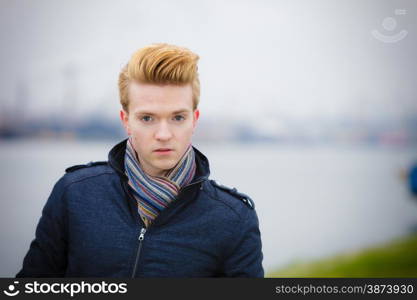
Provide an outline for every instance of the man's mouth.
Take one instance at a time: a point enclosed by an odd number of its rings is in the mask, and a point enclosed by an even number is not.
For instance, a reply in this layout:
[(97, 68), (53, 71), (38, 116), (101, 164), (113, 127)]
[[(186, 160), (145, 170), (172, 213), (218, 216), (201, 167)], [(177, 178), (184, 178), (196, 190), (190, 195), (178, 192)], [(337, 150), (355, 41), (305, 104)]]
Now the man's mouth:
[(154, 151), (154, 152), (162, 154), (165, 153), (169, 153), (173, 150), (169, 148), (160, 148), (155, 150)]

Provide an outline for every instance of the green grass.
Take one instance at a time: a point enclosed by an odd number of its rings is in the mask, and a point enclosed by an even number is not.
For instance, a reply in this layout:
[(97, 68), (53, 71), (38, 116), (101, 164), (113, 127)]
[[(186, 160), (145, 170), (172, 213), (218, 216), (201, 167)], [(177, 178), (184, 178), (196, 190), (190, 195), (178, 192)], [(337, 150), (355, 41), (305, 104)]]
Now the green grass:
[(413, 235), (405, 238), (399, 239), (384, 245), (370, 248), (356, 252), (338, 255), (333, 257), (310, 262), (300, 262), (291, 264), (286, 267), (267, 274), (266, 277), (417, 277), (417, 235)]

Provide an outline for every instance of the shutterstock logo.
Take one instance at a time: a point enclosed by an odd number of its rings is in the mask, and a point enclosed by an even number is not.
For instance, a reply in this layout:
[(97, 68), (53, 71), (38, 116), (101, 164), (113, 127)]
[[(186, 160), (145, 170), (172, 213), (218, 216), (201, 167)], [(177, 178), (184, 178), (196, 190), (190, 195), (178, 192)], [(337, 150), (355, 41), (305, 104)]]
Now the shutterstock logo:
[(19, 294), (21, 292), (18, 290), (16, 290), (16, 285), (19, 284), (19, 281), (14, 281), (14, 284), (10, 284), (8, 287), (8, 289), (3, 291), (7, 296), (15, 296)]
[(108, 283), (104, 281), (94, 283), (84, 282), (86, 281), (68, 283), (64, 282), (53, 282), (55, 283), (45, 282), (41, 283), (37, 281), (30, 282), (24, 283), (24, 289), (21, 289), (21, 291), (17, 290), (16, 285), (19, 284), (19, 281), (14, 281), (14, 284), (10, 284), (7, 289), (3, 291), (5, 295), (12, 297), (17, 295), (21, 292), (25, 294), (66, 294), (72, 297), (76, 296), (78, 294), (123, 294), (127, 293), (127, 283)]

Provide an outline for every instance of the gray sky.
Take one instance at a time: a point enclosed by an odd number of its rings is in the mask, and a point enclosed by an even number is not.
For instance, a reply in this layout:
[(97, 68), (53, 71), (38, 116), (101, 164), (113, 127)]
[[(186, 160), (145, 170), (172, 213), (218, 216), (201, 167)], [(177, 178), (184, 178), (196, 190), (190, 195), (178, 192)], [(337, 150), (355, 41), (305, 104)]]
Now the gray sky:
[[(345, 1), (318, 0), (292, 1), (211, 1), (138, 1), (106, 1), (0, 0), (0, 35), (1, 43), (0, 100), (2, 105), (9, 105), (20, 99), (28, 115), (45, 116), (67, 108), (78, 114), (98, 110), (117, 117), (118, 104), (117, 81), (118, 72), (137, 48), (153, 42), (166, 42), (186, 46), (200, 55), (199, 69), (202, 83), (201, 110), (204, 115), (229, 114), (234, 118), (258, 118), (267, 115), (305, 117), (346, 115), (366, 118), (401, 117), (411, 111), (417, 112), (417, 1)], [(403, 30), (407, 31), (406, 37), (395, 43), (385, 43), (372, 35), (372, 29), (388, 36), (394, 36)], [(18, 91), (23, 85), (28, 101), (22, 101)], [(407, 14), (396, 14), (395, 9), (405, 9)]]

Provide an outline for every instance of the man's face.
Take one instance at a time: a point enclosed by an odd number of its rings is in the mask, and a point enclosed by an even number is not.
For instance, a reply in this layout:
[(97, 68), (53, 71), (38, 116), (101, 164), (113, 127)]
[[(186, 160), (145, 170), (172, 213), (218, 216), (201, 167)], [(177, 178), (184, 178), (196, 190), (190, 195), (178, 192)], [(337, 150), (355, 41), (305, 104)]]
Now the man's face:
[(160, 85), (131, 82), (129, 88), (129, 114), (121, 109), (120, 116), (128, 135), (132, 137), (133, 146), (138, 154), (140, 163), (145, 172), (153, 176), (161, 176), (168, 170), (174, 167), (184, 154), (188, 146), (191, 142), (191, 138), (199, 116), (199, 110), (193, 110), (192, 91), (191, 85), (180, 86), (174, 85)]

